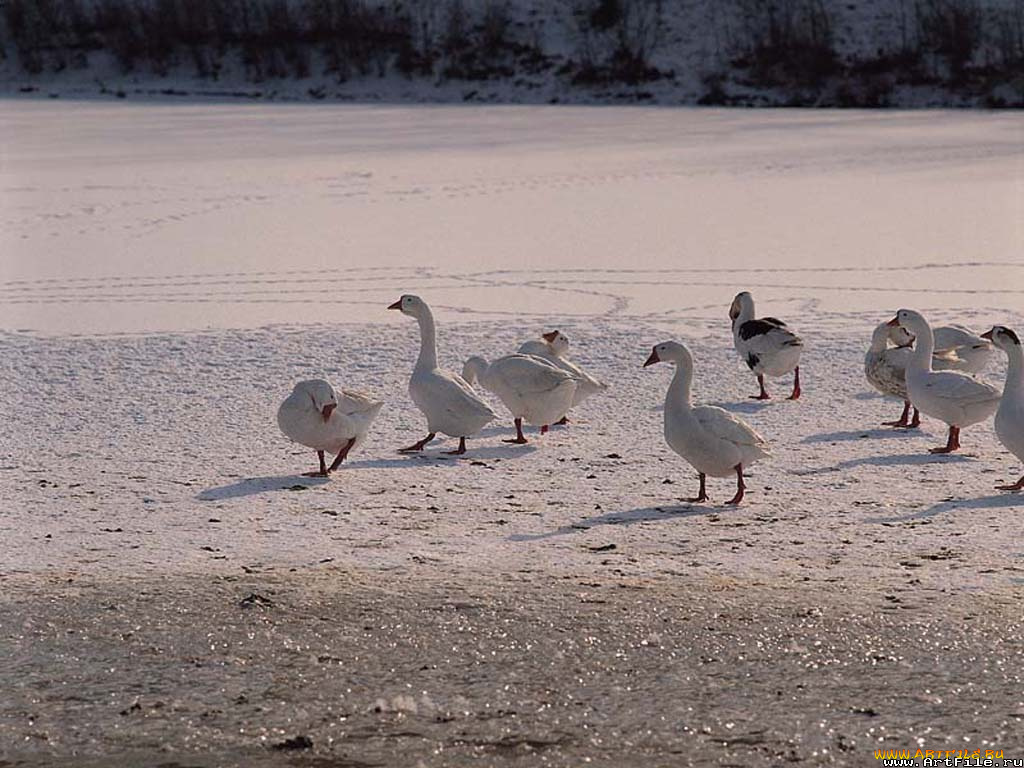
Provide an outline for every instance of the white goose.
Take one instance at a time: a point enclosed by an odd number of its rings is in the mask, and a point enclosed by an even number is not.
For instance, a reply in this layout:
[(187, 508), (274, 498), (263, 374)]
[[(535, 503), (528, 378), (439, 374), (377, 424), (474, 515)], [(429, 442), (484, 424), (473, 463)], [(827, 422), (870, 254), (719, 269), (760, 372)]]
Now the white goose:
[[(954, 370), (975, 374), (979, 373), (989, 366), (996, 353), (993, 344), (981, 335), (976, 335), (969, 329), (960, 325), (949, 325), (933, 328), (935, 350), (933, 354), (932, 367), (935, 371)], [(891, 327), (889, 337), (897, 347), (907, 347), (913, 343), (914, 337), (902, 327)]]
[(732, 323), (735, 348), (740, 357), (757, 376), (761, 393), (751, 399), (765, 400), (771, 398), (765, 387), (764, 376), (779, 377), (794, 372), (794, 386), (789, 399), (795, 400), (801, 396), (799, 373), (799, 363), (804, 341), (788, 330), (784, 322), (772, 317), (756, 319), (754, 302), (750, 293), (745, 291), (736, 295), (731, 305), (729, 313)]
[(949, 425), (949, 434), (946, 446), (931, 449), (931, 453), (950, 453), (960, 448), (959, 435), (962, 428), (986, 420), (996, 411), (1000, 398), (999, 390), (966, 374), (954, 371), (932, 371), (934, 344), (931, 328), (923, 316), (914, 310), (900, 309), (889, 325), (902, 327), (916, 338), (915, 349), (906, 368), (906, 382), (909, 399), (922, 412), (941, 420)]
[[(573, 401), (573, 406), (577, 406), (590, 396), (608, 389), (608, 385), (600, 381), (585, 371), (566, 357), (569, 347), (569, 338), (556, 330), (542, 334), (541, 340), (531, 340), (523, 343), (518, 349), (518, 353), (531, 355), (543, 358), (571, 374), (579, 379)], [(561, 423), (566, 423), (564, 418)]]
[(895, 396), (904, 400), (904, 408), (899, 421), (883, 422), (884, 425), (905, 428), (917, 428), (920, 424), (920, 415), (918, 409), (914, 407), (913, 420), (908, 422), (912, 405), (907, 395), (905, 376), (906, 368), (913, 351), (907, 346), (889, 348), (888, 343), (891, 330), (887, 322), (879, 325), (873, 333), (870, 347), (865, 356), (864, 365), (865, 375), (869, 383), (882, 394)]
[(484, 358), (477, 356), (469, 358), (463, 368), (463, 378), (472, 385), (479, 380), (483, 387), (498, 396), (513, 415), (517, 434), (516, 438), (504, 441), (521, 444), (528, 442), (522, 431), (522, 421), (541, 427), (541, 434), (547, 432), (549, 425), (561, 419), (572, 406), (579, 378), (542, 358), (529, 355), (515, 354), (497, 359), (489, 364)]
[(746, 423), (724, 409), (712, 406), (691, 407), (691, 387), (693, 371), (692, 355), (685, 345), (670, 341), (655, 346), (644, 367), (663, 361), (674, 363), (676, 370), (666, 396), (664, 411), (664, 432), (666, 441), (671, 448), (690, 463), (699, 473), (700, 484), (699, 495), (689, 502), (707, 501), (706, 486), (706, 474), (721, 478), (735, 473), (737, 478), (737, 493), (727, 504), (738, 505), (744, 496), (745, 486), (742, 469), (757, 460), (770, 455), (765, 440)]
[[(358, 392), (340, 389), (340, 397), (328, 382), (318, 379), (299, 382), (278, 409), (277, 420), (282, 433), (290, 439), (315, 450), (319, 459), (319, 471), (306, 473), (306, 476), (326, 476), (340, 465), (356, 445), (364, 441), (370, 427), (384, 404)], [(329, 468), (325, 462), (325, 452), (337, 454)]]
[(412, 373), (409, 386), (410, 397), (427, 418), (429, 434), (422, 440), (400, 451), (405, 452), (421, 451), (440, 432), (459, 439), (458, 450), (447, 452), (453, 455), (463, 455), (466, 450), (466, 437), (475, 434), (497, 416), (488, 404), (478, 397), (469, 384), (459, 376), (438, 368), (435, 323), (428, 305), (416, 295), (404, 295), (387, 309), (397, 310), (416, 319), (419, 325), (421, 337), (421, 349)]
[[(980, 336), (991, 341), (1008, 355), (1008, 366), (1005, 386), (995, 418), (994, 425), (997, 436), (1004, 446), (1018, 459), (1024, 462), (1024, 351), (1019, 338), (1015, 332), (1004, 326), (996, 326)], [(1015, 491), (1024, 490), (1024, 475), (1016, 483), (1008, 485), (998, 485), (996, 489)]]

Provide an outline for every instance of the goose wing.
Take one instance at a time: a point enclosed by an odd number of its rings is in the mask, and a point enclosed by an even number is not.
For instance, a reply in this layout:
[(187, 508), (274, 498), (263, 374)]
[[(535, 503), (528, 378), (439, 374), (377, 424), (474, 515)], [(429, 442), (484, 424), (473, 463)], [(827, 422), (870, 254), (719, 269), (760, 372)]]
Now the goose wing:
[(717, 438), (724, 440), (739, 446), (746, 446), (757, 447), (767, 454), (767, 443), (764, 438), (745, 422), (726, 410), (715, 406), (700, 406), (693, 409), (693, 414), (702, 428)]
[(939, 351), (980, 344), (988, 344), (985, 340), (965, 327), (960, 325), (939, 326), (933, 330), (934, 344), (935, 349)]
[(337, 395), (337, 410), (347, 415), (355, 415), (369, 413), (381, 408), (382, 402), (360, 391), (350, 390), (341, 390)]
[(1001, 393), (999, 389), (989, 384), (979, 381), (968, 375), (951, 371), (931, 372), (923, 384), (928, 397), (938, 398), (950, 401), (962, 406), (967, 406), (989, 402), (1000, 397)]
[(737, 330), (738, 337), (743, 343), (747, 351), (751, 352), (758, 356), (777, 352), (787, 346), (804, 346), (800, 337), (788, 330), (782, 322), (772, 318), (764, 318), (745, 322), (741, 324)]
[(579, 377), (554, 365), (545, 359), (537, 356), (517, 354), (502, 358), (492, 363), (492, 367), (504, 380), (509, 387), (519, 396), (526, 397), (546, 394), (554, 391), (568, 383), (579, 381)]
[(424, 401), (437, 406), (455, 416), (464, 416), (468, 414), (475, 414), (482, 417), (489, 415), (492, 419), (497, 415), (491, 408), (462, 377), (450, 372), (438, 369), (423, 377), (416, 384)]

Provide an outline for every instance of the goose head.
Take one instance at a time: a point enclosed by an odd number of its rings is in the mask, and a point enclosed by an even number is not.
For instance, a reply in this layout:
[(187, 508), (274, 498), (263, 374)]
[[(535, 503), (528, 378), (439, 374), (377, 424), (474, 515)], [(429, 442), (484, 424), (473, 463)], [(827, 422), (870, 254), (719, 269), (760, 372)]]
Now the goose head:
[(912, 345), (915, 337), (903, 327), (897, 325), (888, 328), (888, 338), (896, 347), (907, 347)]
[(686, 346), (678, 342), (672, 341), (667, 341), (654, 346), (651, 354), (645, 362), (643, 367), (647, 367), (656, 363), (665, 362), (692, 369), (693, 361), (691, 353)]
[(729, 310), (729, 317), (734, 324), (741, 316), (754, 317), (754, 302), (752, 296), (749, 292), (744, 291), (737, 294), (733, 300)]
[(407, 315), (417, 318), (423, 315), (425, 311), (429, 311), (425, 302), (419, 296), (407, 294), (402, 296), (399, 300), (388, 306), (388, 310), (398, 310)]
[(559, 356), (568, 351), (569, 345), (569, 338), (560, 332), (560, 331), (557, 330), (542, 334), (542, 338), (548, 343), (554, 353)]
[(295, 390), (304, 392), (309, 398), (314, 409), (319, 412), (325, 422), (329, 421), (332, 413), (338, 405), (334, 390), (328, 382), (321, 380), (303, 381), (296, 385)]
[(483, 376), (489, 367), (488, 363), (483, 357), (477, 356), (473, 356), (465, 361), (462, 372), (462, 378), (472, 386), (479, 378)]
[(1018, 336), (1012, 329), (1002, 326), (996, 325), (991, 330), (981, 334), (981, 337), (992, 342), (1001, 349), (1008, 352), (1015, 348), (1019, 349), (1021, 346), (1021, 342)]
[(888, 327), (898, 327), (902, 328), (908, 332), (914, 337), (921, 337), (926, 333), (930, 333), (931, 329), (926, 319), (919, 313), (913, 310), (905, 309), (900, 309), (894, 318), (888, 322)]

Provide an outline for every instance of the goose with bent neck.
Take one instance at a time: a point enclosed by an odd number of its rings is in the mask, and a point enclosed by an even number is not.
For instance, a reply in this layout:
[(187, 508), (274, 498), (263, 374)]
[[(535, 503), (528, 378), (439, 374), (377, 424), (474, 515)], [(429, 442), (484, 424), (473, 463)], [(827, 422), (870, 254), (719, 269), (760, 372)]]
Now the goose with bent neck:
[(997, 388), (958, 371), (932, 371), (932, 357), (934, 350), (934, 338), (930, 325), (919, 312), (901, 308), (888, 325), (902, 327), (916, 337), (915, 349), (907, 365), (906, 374), (907, 393), (910, 400), (921, 412), (945, 422), (949, 427), (947, 445), (931, 449), (931, 454), (950, 453), (961, 448), (959, 437), (962, 429), (991, 417), (999, 405), (1000, 393)]
[(460, 455), (466, 452), (466, 438), (477, 433), (497, 416), (488, 404), (478, 397), (470, 385), (458, 375), (438, 368), (435, 321), (429, 307), (419, 296), (405, 295), (388, 307), (416, 319), (420, 328), (421, 341), (420, 352), (412, 372), (409, 385), (410, 398), (428, 420), (428, 436), (399, 452), (420, 452), (440, 432), (459, 439), (459, 447), (449, 454)]
[(912, 405), (907, 395), (906, 384), (906, 367), (913, 352), (909, 346), (889, 348), (888, 343), (891, 330), (886, 322), (882, 322), (873, 333), (871, 343), (865, 357), (864, 367), (866, 379), (877, 390), (883, 394), (899, 397), (905, 402), (900, 420), (882, 423), (886, 425), (901, 428), (917, 428), (921, 422), (918, 408), (913, 408), (913, 420), (909, 421)]
[[(997, 436), (1002, 444), (1019, 460), (1024, 462), (1024, 350), (1019, 337), (1014, 331), (1004, 326), (996, 326), (981, 336), (991, 341), (1008, 355), (1008, 367), (1004, 389), (995, 418), (994, 426)], [(1024, 475), (1015, 484), (995, 486), (1000, 490), (1016, 491), (1024, 490)]]
[(692, 406), (691, 389), (693, 374), (693, 361), (691, 353), (685, 345), (671, 340), (655, 346), (644, 367), (661, 362), (674, 363), (676, 370), (666, 395), (664, 410), (664, 437), (670, 448), (690, 463), (698, 472), (700, 484), (699, 495), (687, 501), (698, 502), (707, 501), (706, 476), (725, 477), (735, 473), (737, 480), (737, 492), (728, 504), (740, 504), (745, 492), (743, 469), (755, 461), (770, 455), (765, 439), (743, 421), (724, 409), (712, 406)]
[[(299, 382), (280, 406), (277, 415), (278, 424), (283, 434), (290, 439), (315, 450), (319, 460), (319, 470), (303, 474), (314, 477), (326, 477), (340, 466), (352, 449), (363, 442), (383, 403), (357, 391), (340, 389), (336, 390), (326, 381), (318, 379)], [(325, 451), (337, 454), (329, 468), (325, 461)]]

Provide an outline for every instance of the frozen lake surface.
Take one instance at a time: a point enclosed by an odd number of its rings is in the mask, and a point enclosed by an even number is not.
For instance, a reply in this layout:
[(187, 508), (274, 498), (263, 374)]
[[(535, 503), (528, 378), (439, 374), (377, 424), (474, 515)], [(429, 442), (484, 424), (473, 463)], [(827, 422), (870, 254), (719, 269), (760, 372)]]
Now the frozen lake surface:
[(0, 328), (93, 333), (247, 327), (311, 321), (398, 321), (377, 310), (398, 290), (413, 285), (452, 319), (518, 317), (531, 324), (560, 318), (717, 319), (740, 284), (788, 312), (811, 305), (826, 315), (911, 305), (924, 309), (1024, 309), (1021, 275), (1024, 118), (1015, 113), (738, 111), (649, 108), (266, 106), (7, 101), (0, 112), (2, 214)]
[[(740, 111), (594, 108), (184, 105), (6, 100), (0, 107), (0, 645), (0, 766), (145, 764), (222, 766), (551, 765), (867, 764), (874, 748), (1023, 750), (1021, 591), (1024, 587), (1024, 498), (992, 489), (1024, 471), (997, 441), (990, 422), (965, 429), (961, 455), (929, 456), (945, 429), (931, 419), (911, 434), (879, 427), (900, 411), (863, 381), (863, 356), (872, 328), (902, 305), (983, 331), (997, 322), (1024, 330), (1024, 116), (1009, 113)], [(569, 426), (512, 447), (506, 413), (471, 442), (467, 457), (396, 455), (424, 431), (405, 389), (419, 343), (414, 322), (384, 309), (403, 292), (418, 292), (438, 310), (441, 364), (456, 367), (471, 353), (495, 357), (556, 326), (572, 338), (572, 355), (612, 388), (580, 406)], [(696, 354), (695, 399), (733, 409), (767, 437), (774, 457), (753, 466), (744, 507), (726, 509), (731, 482), (709, 479), (710, 504), (688, 505), (697, 477), (663, 442), (661, 421), (668, 367), (640, 368), (655, 342), (684, 339)], [(375, 393), (387, 403), (367, 442), (329, 482), (300, 477), (316, 459), (278, 434), (273, 412), (297, 379), (314, 376)], [(756, 384), (733, 352), (727, 307), (738, 290), (752, 290), (760, 313), (784, 318), (805, 340), (803, 400), (752, 402)], [(273, 750), (300, 735), (311, 739), (307, 749)], [(1002, 383), (1002, 358), (983, 377)]]

